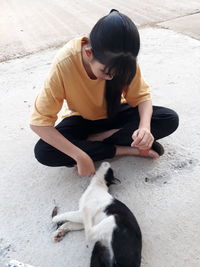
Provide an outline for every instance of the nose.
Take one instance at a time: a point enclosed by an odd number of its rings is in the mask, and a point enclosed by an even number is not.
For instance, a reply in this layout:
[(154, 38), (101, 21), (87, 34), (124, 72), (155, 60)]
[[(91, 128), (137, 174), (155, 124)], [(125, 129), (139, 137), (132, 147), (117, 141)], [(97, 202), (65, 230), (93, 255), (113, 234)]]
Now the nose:
[(106, 75), (105, 77), (104, 75), (104, 79), (107, 80), (112, 80), (113, 78), (113, 76)]

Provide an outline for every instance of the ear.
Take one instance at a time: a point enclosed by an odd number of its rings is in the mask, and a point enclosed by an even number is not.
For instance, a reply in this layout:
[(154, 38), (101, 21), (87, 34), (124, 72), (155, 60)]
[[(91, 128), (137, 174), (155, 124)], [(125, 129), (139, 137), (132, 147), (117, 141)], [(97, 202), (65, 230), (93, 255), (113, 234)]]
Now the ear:
[(86, 47), (85, 50), (86, 55), (90, 58), (93, 54), (92, 49), (93, 48)]
[(114, 177), (113, 184), (121, 184), (121, 181), (117, 178)]
[(118, 179), (114, 177), (114, 174), (112, 168), (109, 168), (106, 173), (104, 177), (106, 182), (107, 186), (110, 186), (112, 184), (118, 184), (122, 182)]

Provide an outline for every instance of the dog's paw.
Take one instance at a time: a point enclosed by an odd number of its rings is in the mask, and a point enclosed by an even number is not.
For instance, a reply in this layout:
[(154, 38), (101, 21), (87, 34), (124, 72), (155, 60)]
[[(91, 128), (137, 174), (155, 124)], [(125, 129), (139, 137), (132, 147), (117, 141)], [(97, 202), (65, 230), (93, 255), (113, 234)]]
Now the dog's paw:
[(67, 233), (68, 231), (65, 229), (59, 229), (53, 233), (53, 241), (56, 242), (60, 242), (64, 237)]
[(58, 223), (60, 221), (55, 217), (59, 217), (58, 216), (57, 214), (56, 216), (52, 217), (52, 222), (54, 223)]
[(52, 218), (52, 222), (55, 223), (63, 223), (67, 221), (65, 219), (64, 221), (62, 214), (61, 215), (57, 215)]

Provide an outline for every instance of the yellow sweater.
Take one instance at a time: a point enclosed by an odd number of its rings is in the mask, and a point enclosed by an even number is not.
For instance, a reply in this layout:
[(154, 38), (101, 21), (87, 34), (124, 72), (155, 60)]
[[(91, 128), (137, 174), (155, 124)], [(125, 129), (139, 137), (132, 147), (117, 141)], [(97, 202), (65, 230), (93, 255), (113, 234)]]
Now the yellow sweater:
[[(74, 115), (80, 115), (86, 119), (91, 120), (95, 120), (102, 119), (107, 117), (106, 106), (106, 101), (104, 96), (105, 86), (105, 81), (97, 79), (95, 80), (90, 79), (83, 65), (81, 51), (82, 44), (88, 39), (85, 37), (79, 37), (68, 42), (57, 54), (52, 64), (50, 72), (45, 82), (42, 90), (37, 97), (35, 101), (34, 108), (31, 118), (30, 124), (38, 126), (54, 126), (55, 123), (58, 117), (58, 113), (62, 108), (64, 100), (66, 100), (70, 114), (64, 114), (63, 117)], [(136, 74), (128, 88), (123, 93), (121, 102), (127, 102), (134, 107), (144, 101), (151, 99), (150, 89), (149, 87), (142, 78), (139, 66), (137, 66)]]

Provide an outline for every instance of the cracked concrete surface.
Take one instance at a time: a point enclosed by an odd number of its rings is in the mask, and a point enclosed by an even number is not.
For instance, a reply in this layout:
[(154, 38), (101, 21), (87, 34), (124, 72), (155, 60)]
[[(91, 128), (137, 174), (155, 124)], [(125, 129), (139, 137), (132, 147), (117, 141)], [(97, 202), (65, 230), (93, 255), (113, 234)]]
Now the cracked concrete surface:
[[(114, 196), (126, 203), (134, 213), (138, 220), (143, 234), (143, 255), (142, 266), (149, 267), (200, 267), (200, 236), (199, 231), (200, 217), (199, 213), (200, 193), (200, 163), (199, 159), (200, 143), (199, 108), (200, 96), (199, 90), (200, 78), (200, 41), (168, 29), (147, 26), (140, 29), (142, 45), (139, 60), (145, 78), (152, 87), (153, 101), (155, 105), (162, 105), (175, 109), (180, 117), (180, 125), (177, 131), (171, 136), (161, 141), (166, 151), (165, 155), (158, 160), (130, 157), (117, 158), (110, 161), (118, 178), (122, 181), (121, 185), (113, 186), (111, 190)], [(79, 178), (74, 169), (45, 167), (36, 162), (33, 156), (33, 147), (37, 138), (28, 125), (32, 104), (42, 85), (52, 59), (58, 48), (44, 50), (29, 56), (0, 63), (0, 86), (1, 90), (0, 107), (1, 143), (0, 166), (1, 171), (0, 186), (0, 266), (4, 266), (11, 258), (28, 263), (37, 267), (76, 267), (89, 266), (90, 249), (85, 246), (84, 233), (80, 232), (69, 233), (61, 243), (54, 244), (51, 239), (54, 227), (51, 221), (51, 212), (56, 204), (59, 208), (59, 212), (76, 209), (78, 205), (78, 201), (89, 182), (89, 178)], [(111, 3), (107, 0), (105, 7), (100, 8), (101, 14), (97, 12), (98, 2), (87, 1), (95, 10), (91, 20), (101, 16)], [(170, 12), (186, 14), (186, 6), (190, 4), (182, 1), (182, 6), (176, 11), (179, 1), (174, 1), (169, 8)], [(159, 14), (158, 6), (153, 10), (145, 8), (143, 14)], [(197, 9), (198, 1), (191, 1), (189, 13)], [(123, 6), (121, 1), (117, 1), (118, 7), (125, 12), (130, 2)], [(83, 21), (86, 17), (87, 12), (79, 15)], [(10, 0), (14, 13), (16, 3)], [(13, 51), (11, 42), (7, 51)], [(88, 28), (94, 24), (88, 20)], [(140, 2), (137, 8), (143, 10)], [(197, 28), (191, 27), (191, 31), (195, 32)], [(1, 42), (0, 50), (4, 46), (1, 38)], [(77, 0), (73, 5), (80, 4)], [(152, 6), (153, 1), (147, 1)], [(146, 25), (145, 21), (139, 25)], [(185, 28), (189, 23), (185, 21)], [(84, 7), (79, 6), (79, 11)], [(17, 51), (21, 53), (18, 46)]]

